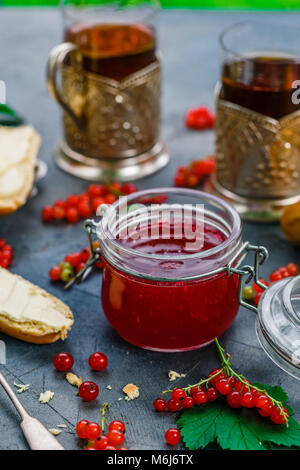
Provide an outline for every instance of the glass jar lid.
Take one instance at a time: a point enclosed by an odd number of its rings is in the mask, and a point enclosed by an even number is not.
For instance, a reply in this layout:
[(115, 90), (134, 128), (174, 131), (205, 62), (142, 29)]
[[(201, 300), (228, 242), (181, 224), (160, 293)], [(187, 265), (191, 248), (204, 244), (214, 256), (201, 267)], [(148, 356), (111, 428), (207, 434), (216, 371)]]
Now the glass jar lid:
[(256, 330), (259, 341), (262, 347), (270, 358), (281, 368), (288, 373), (298, 379), (300, 379), (300, 276), (284, 279), (273, 284), (264, 291), (258, 306), (258, 315), (256, 321)]

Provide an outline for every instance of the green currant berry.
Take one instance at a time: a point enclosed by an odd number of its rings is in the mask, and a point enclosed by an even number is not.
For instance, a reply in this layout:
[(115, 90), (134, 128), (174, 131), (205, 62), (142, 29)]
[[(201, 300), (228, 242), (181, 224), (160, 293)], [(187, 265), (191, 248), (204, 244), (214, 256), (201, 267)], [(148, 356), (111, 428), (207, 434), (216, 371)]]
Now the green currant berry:
[(70, 269), (66, 268), (62, 270), (61, 275), (61, 280), (66, 283), (73, 279), (74, 277), (74, 271)]
[(253, 287), (249, 285), (244, 287), (242, 293), (243, 299), (248, 300), (253, 300), (254, 297), (256, 293)]
[(62, 270), (67, 269), (73, 271), (73, 267), (71, 263), (67, 262), (62, 262), (60, 265), (60, 266)]

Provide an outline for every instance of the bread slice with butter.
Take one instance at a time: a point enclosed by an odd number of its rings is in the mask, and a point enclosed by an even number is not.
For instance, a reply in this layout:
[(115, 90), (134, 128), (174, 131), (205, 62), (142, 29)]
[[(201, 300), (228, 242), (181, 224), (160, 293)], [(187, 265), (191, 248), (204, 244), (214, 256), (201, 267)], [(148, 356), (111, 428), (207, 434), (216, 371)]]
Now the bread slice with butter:
[(32, 189), (35, 177), (35, 169), (37, 165), (37, 157), (41, 141), (39, 134), (30, 126), (21, 126), (14, 128), (0, 126), (0, 215), (5, 215), (15, 211), (20, 207), (25, 204)]
[(37, 286), (17, 275), (10, 273), (7, 269), (0, 268), (0, 331), (21, 340), (33, 343), (41, 344), (45, 344), (54, 342), (60, 338), (65, 339), (74, 322), (72, 313), (68, 306), (58, 299)]

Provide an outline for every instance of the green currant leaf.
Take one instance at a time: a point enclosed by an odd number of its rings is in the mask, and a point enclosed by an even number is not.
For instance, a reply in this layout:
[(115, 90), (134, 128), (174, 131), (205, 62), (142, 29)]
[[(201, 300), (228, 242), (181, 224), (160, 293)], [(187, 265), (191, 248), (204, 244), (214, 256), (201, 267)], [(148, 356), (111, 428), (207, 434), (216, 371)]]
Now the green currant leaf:
[(223, 449), (238, 450), (267, 450), (267, 447), (263, 443), (259, 433), (254, 433), (250, 426), (250, 422), (243, 418), (237, 410), (234, 410), (224, 403), (222, 406), (222, 413), (219, 414), (216, 424), (217, 437), (217, 441)]
[(215, 439), (222, 449), (238, 450), (267, 450), (273, 446), (300, 447), (300, 425), (292, 418), (289, 419), (289, 427), (273, 424), (269, 419), (260, 417), (256, 410), (242, 408), (237, 410), (229, 407), (226, 402), (221, 400), (216, 402), (208, 404), (198, 408), (193, 408), (184, 412), (178, 420), (178, 425), (181, 430), (183, 440), (187, 448), (193, 450), (205, 447)]
[(214, 406), (208, 404), (201, 407), (187, 410), (182, 414), (177, 423), (181, 430), (181, 434), (186, 447), (191, 450), (194, 450), (205, 447), (216, 439), (216, 421), (220, 413), (222, 413), (222, 408), (217, 404)]

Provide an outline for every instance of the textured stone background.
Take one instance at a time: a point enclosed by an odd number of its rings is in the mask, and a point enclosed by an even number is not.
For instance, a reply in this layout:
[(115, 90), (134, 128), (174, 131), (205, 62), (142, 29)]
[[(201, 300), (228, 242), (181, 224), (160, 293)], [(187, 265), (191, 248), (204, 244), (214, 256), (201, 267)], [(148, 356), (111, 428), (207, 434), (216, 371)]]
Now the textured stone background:
[[(43, 140), (40, 158), (49, 164), (48, 177), (39, 184), (39, 195), (16, 214), (0, 219), (0, 237), (5, 237), (14, 246), (16, 258), (13, 270), (57, 295), (69, 304), (75, 315), (75, 324), (66, 342), (43, 346), (31, 345), (0, 335), (7, 345), (7, 365), (0, 367), (10, 383), (14, 381), (32, 384), (30, 390), (19, 397), (30, 412), (49, 427), (64, 423), (69, 427), (58, 437), (66, 449), (78, 449), (78, 443), (72, 429), (79, 418), (97, 419), (101, 403), (106, 399), (111, 405), (111, 418), (122, 418), (128, 426), (126, 441), (130, 449), (165, 449), (163, 433), (174, 421), (174, 415), (158, 415), (152, 411), (152, 401), (162, 389), (168, 387), (167, 371), (171, 369), (187, 374), (186, 382), (194, 383), (216, 365), (217, 356), (214, 344), (200, 351), (171, 354), (155, 353), (139, 349), (124, 342), (110, 327), (104, 317), (99, 299), (101, 278), (95, 275), (83, 284), (66, 293), (48, 281), (48, 270), (52, 264), (61, 260), (67, 252), (79, 250), (85, 243), (85, 236), (80, 224), (74, 227), (43, 227), (40, 218), (40, 210), (44, 205), (70, 193), (83, 191), (87, 184), (61, 172), (54, 164), (53, 153), (61, 132), (59, 108), (48, 96), (45, 83), (45, 65), (49, 50), (61, 40), (62, 34), (60, 16), (57, 10), (7, 10), (0, 9), (0, 78), (7, 83), (7, 101), (23, 114), (39, 130)], [(176, 167), (213, 151), (213, 134), (209, 132), (188, 132), (183, 125), (183, 114), (188, 107), (203, 103), (213, 104), (213, 91), (219, 72), (219, 51), (217, 38), (222, 29), (235, 22), (248, 19), (277, 20), (299, 26), (299, 13), (244, 13), (165, 11), (160, 14), (160, 39), (164, 60), (164, 105), (163, 134), (170, 147), (172, 159), (168, 167), (159, 173), (138, 183), (139, 189), (172, 184)], [(222, 338), (222, 342), (231, 353), (234, 366), (250, 379), (271, 384), (283, 384), (291, 396), (291, 403), (300, 418), (299, 383), (275, 366), (258, 345), (254, 327), (255, 315), (241, 308), (235, 323)], [(267, 246), (272, 255), (262, 270), (267, 275), (273, 268), (291, 261), (300, 262), (299, 252), (285, 241), (278, 225), (266, 225), (244, 224), (244, 239)], [(89, 404), (82, 402), (75, 394), (75, 390), (51, 366), (53, 355), (62, 350), (69, 350), (75, 357), (75, 372), (87, 379), (96, 379), (102, 392), (97, 402)], [(0, 449), (26, 449), (27, 445), (18, 426), (19, 418), (5, 394), (0, 389)], [(110, 362), (107, 371), (97, 375), (89, 370), (87, 359), (95, 349), (107, 353)], [(140, 386), (141, 398), (132, 402), (118, 401), (123, 386), (130, 381)], [(49, 405), (38, 404), (39, 393), (48, 389), (56, 393)], [(105, 387), (109, 384), (113, 386), (110, 392)]]

